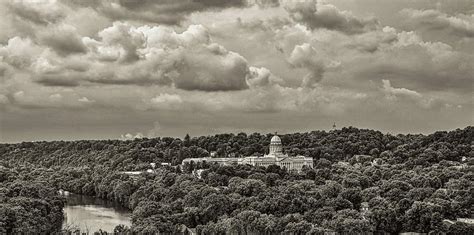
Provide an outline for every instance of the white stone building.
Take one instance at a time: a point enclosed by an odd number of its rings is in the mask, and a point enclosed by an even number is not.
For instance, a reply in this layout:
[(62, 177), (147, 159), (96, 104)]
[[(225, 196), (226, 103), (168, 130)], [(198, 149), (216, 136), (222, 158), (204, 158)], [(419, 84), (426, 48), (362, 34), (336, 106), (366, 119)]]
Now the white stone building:
[(199, 162), (216, 163), (222, 165), (242, 164), (246, 164), (250, 165), (257, 166), (267, 167), (271, 165), (277, 165), (290, 171), (295, 171), (300, 172), (304, 166), (311, 168), (313, 167), (313, 159), (308, 157), (302, 156), (291, 157), (283, 153), (283, 146), (280, 138), (276, 135), (272, 137), (269, 148), (269, 153), (262, 157), (254, 156), (239, 158), (189, 158), (183, 160), (182, 164), (194, 162), (195, 163)]

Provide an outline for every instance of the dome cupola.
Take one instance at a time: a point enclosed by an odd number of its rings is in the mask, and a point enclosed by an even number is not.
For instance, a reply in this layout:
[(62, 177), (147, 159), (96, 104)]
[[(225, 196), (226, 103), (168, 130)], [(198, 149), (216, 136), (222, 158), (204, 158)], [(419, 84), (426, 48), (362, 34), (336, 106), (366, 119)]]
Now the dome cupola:
[(280, 137), (279, 137), (276, 132), (275, 135), (271, 138), (269, 150), (269, 155), (277, 155), (282, 154), (282, 143)]
[(271, 138), (271, 143), (276, 144), (281, 144), (281, 140), (279, 136), (275, 135)]

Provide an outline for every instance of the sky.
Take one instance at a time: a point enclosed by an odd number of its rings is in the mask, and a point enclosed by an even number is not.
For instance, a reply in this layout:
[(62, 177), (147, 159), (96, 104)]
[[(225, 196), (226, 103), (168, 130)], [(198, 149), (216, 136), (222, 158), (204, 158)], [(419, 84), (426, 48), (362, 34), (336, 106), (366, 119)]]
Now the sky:
[(182, 137), (188, 133), (192, 136), (242, 132), (289, 133), (331, 129), (334, 122), (340, 128), (346, 126), (374, 129), (387, 133), (425, 133), (466, 127), (474, 124), (474, 0), (183, 0), (1, 0), (0, 5), (0, 142), (94, 139), (124, 139), (165, 136)]

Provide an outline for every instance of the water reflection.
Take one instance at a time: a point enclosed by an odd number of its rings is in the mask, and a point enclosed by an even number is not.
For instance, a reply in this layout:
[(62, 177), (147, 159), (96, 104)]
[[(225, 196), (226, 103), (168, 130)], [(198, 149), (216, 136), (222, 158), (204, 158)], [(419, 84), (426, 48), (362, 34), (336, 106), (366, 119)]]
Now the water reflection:
[(62, 194), (66, 196), (67, 202), (65, 209), (64, 207), (65, 216), (65, 220), (63, 224), (63, 228), (72, 229), (78, 229), (82, 232), (87, 232), (92, 233), (100, 229), (103, 231), (112, 232), (116, 225), (122, 224), (131, 227), (130, 216), (131, 214), (129, 210), (116, 203), (92, 197), (62, 192)]

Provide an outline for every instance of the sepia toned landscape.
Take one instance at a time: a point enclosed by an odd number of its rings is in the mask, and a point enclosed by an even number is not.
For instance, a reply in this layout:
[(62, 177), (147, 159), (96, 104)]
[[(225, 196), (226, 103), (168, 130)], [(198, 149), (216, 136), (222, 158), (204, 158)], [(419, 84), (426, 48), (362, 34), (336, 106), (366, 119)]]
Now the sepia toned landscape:
[(69, 0), (0, 0), (0, 234), (127, 234), (235, 235), (312, 234), (389, 234), (412, 235), (433, 234), (474, 235), (474, 0)]

